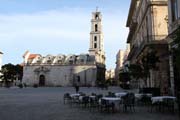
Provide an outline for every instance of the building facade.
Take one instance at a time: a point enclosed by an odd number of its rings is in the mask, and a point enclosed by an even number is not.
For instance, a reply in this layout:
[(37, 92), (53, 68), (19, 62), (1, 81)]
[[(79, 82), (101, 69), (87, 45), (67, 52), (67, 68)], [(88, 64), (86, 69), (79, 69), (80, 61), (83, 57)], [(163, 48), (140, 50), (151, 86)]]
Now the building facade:
[(115, 80), (118, 81), (119, 81), (119, 74), (123, 67), (124, 57), (125, 51), (121, 50), (119, 50), (116, 56), (116, 62), (115, 75)]
[[(0, 71), (2, 67), (2, 60), (3, 54), (0, 50)], [(1, 76), (3, 74), (1, 73), (0, 73)], [(1, 82), (1, 78), (0, 80)]]
[(31, 86), (36, 84), (40, 86), (72, 86), (76, 84), (78, 80), (79, 81), (81, 86), (93, 86), (97, 85), (98, 82), (105, 81), (105, 59), (104, 44), (102, 30), (102, 17), (101, 12), (97, 11), (92, 13), (92, 17), (91, 24), (92, 22), (90, 37), (90, 43), (89, 54), (71, 55), (64, 55), (60, 54), (55, 56), (51, 55), (43, 56), (39, 54), (32, 54), (28, 51), (23, 55), (24, 61), (23, 79), (23, 83), (27, 83), (26, 84)]
[[(169, 45), (169, 51), (173, 51), (171, 50), (176, 47), (176, 43), (175, 45), (173, 38), (172, 40), (173, 37), (176, 33), (180, 26), (180, 0), (168, 0), (168, 29), (169, 34), (167, 38)], [(170, 78), (171, 90), (173, 95), (177, 95), (178, 91), (180, 91), (178, 84), (179, 85), (180, 74), (180, 70), (174, 65), (174, 58), (176, 57), (173, 53), (171, 54), (170, 54), (169, 58), (169, 62), (170, 70), (169, 68), (170, 74)]]
[(0, 50), (0, 71), (2, 66), (2, 60), (3, 54)]
[(126, 26), (129, 27), (129, 34), (126, 42), (130, 44), (130, 52), (128, 56), (128, 61), (129, 59), (131, 64), (137, 64), (141, 65), (144, 64), (143, 61), (143, 57), (145, 56), (152, 51), (156, 51), (156, 56), (158, 56), (160, 62), (156, 63), (158, 68), (159, 69), (153, 70), (154, 69), (149, 70), (149, 76), (140, 81), (139, 83), (141, 87), (157, 87), (161, 89), (161, 93), (163, 94), (167, 94), (169, 85), (168, 70), (169, 68), (168, 63), (168, 59), (167, 55), (168, 51), (168, 44), (166, 38), (168, 34), (168, 30), (167, 28), (168, 24), (166, 19), (168, 14), (168, 1), (166, 0), (132, 0), (130, 6), (129, 13)]
[(116, 56), (116, 62), (115, 75), (115, 79), (117, 82), (118, 84), (119, 78), (119, 73), (124, 71), (125, 67), (128, 63), (128, 60), (127, 60), (129, 52), (130, 51), (129, 44), (128, 44), (126, 48), (126, 50), (119, 50)]
[(115, 77), (115, 70), (114, 69), (110, 69), (106, 71), (106, 80), (109, 80), (114, 81)]

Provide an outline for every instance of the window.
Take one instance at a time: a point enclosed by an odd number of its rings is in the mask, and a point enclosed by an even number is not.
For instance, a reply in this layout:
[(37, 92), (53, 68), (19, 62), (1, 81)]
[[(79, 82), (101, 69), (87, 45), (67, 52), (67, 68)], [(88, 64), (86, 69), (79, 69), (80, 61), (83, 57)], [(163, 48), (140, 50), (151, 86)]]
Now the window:
[(50, 64), (51, 62), (51, 60), (47, 60), (47, 63)]
[(62, 60), (58, 60), (58, 63), (62, 63)]
[(99, 17), (97, 13), (95, 16), (95, 19), (98, 19)]
[(94, 48), (97, 48), (97, 43), (94, 43)]
[(177, 0), (171, 0), (171, 10), (172, 18), (172, 22), (176, 21), (178, 18), (178, 5)]
[(84, 59), (81, 59), (81, 62), (84, 62)]
[(73, 60), (69, 60), (69, 64), (73, 64)]
[(98, 30), (98, 26), (99, 25), (95, 24), (95, 32), (99, 31)]
[(94, 40), (96, 43), (97, 40), (97, 36), (94, 36)]

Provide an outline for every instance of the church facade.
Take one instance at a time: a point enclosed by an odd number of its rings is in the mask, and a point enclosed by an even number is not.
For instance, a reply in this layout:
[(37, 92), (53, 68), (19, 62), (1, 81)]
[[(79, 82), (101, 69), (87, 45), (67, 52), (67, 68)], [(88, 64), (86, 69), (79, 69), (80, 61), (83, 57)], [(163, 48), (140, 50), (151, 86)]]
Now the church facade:
[(90, 38), (90, 44), (89, 53), (87, 54), (74, 55), (74, 54), (69, 55), (65, 55), (61, 54), (55, 56), (51, 55), (43, 56), (39, 54), (33, 54), (28, 51), (23, 55), (24, 61), (23, 75), (23, 79), (22, 82), (30, 86), (32, 86), (36, 84), (40, 86), (72, 86), (76, 84), (78, 80), (79, 81), (81, 86), (94, 86), (101, 82), (105, 80), (105, 58), (104, 45), (102, 29), (102, 16), (100, 12), (97, 11), (92, 13), (91, 27)]

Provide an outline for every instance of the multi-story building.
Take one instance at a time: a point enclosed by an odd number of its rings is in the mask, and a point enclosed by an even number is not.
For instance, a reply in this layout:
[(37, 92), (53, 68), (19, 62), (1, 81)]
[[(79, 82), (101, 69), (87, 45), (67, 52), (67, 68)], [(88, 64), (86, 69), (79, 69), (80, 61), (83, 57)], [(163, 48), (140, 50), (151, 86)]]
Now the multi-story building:
[(108, 69), (110, 70), (106, 70), (106, 80), (112, 80), (110, 81), (114, 80), (115, 76), (115, 70), (113, 69)]
[(120, 72), (126, 71), (125, 68), (126, 70), (126, 65), (129, 64), (129, 61), (127, 60), (129, 52), (130, 51), (129, 44), (127, 44), (126, 50), (119, 50), (116, 56), (116, 62), (115, 75), (115, 79), (117, 82), (117, 84), (119, 80), (119, 76)]
[(92, 24), (90, 36), (90, 43), (89, 54), (71, 55), (58, 55), (54, 56), (52, 55), (42, 56), (39, 54), (32, 54), (28, 51), (23, 55), (24, 61), (23, 79), (23, 83), (25, 83), (28, 85), (32, 85), (37, 84), (41, 86), (70, 86), (74, 85), (78, 80), (80, 83), (80, 85), (85, 86), (95, 86), (97, 82), (100, 82), (105, 80), (105, 60), (104, 43), (102, 35), (102, 17), (101, 12), (96, 11), (92, 13), (92, 18), (91, 22)]
[(115, 80), (118, 81), (119, 81), (119, 74), (123, 67), (124, 57), (124, 55), (125, 51), (121, 50), (119, 50), (116, 56), (116, 62), (115, 75)]
[[(0, 50), (0, 71), (2, 67), (2, 60), (3, 54)], [(1, 73), (0, 73), (1, 76), (3, 74)], [(0, 80), (1, 82), (1, 78)]]
[[(167, 38), (169, 45), (169, 50), (172, 51), (172, 49), (176, 47), (176, 44), (174, 44), (174, 40), (172, 39), (175, 34), (176, 36), (176, 33), (180, 26), (180, 0), (168, 0), (168, 20), (169, 26), (168, 24), (169, 36)], [(177, 66), (174, 66), (174, 57), (176, 57), (171, 51), (172, 55), (171, 53), (169, 57), (170, 69), (170, 80), (172, 93), (177, 95), (178, 91), (180, 91), (180, 89), (177, 88), (180, 88), (180, 86), (178, 86), (180, 82), (179, 83), (180, 75), (180, 70), (178, 70)]]
[(128, 60), (129, 59), (131, 64), (143, 64), (142, 61), (143, 56), (146, 56), (146, 54), (153, 50), (153, 51), (157, 51), (156, 56), (158, 56), (160, 61), (158, 64), (158, 70), (152, 70), (154, 69), (149, 70), (150, 74), (150, 75), (139, 83), (143, 87), (160, 87), (162, 93), (166, 94), (168, 90), (169, 83), (168, 74), (168, 59), (167, 55), (168, 51), (168, 45), (166, 40), (165, 39), (168, 33), (167, 24), (167, 20), (166, 20), (168, 13), (167, 0), (131, 0), (131, 4), (130, 6), (129, 13), (126, 26), (129, 27), (129, 34), (126, 42), (130, 44), (130, 52), (128, 56)]
[(1, 71), (2, 63), (2, 58), (3, 54), (0, 50), (0, 69)]

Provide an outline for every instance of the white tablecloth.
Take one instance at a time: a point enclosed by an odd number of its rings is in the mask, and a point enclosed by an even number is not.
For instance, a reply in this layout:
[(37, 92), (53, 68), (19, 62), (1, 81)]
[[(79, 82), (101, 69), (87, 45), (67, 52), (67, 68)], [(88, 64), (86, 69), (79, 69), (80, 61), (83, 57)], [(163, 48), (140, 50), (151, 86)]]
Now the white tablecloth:
[(135, 97), (138, 99), (140, 99), (144, 96), (143, 95), (149, 96), (147, 97), (152, 97), (152, 94), (148, 93), (138, 93), (134, 95), (136, 96)]
[(121, 98), (111, 97), (104, 97), (101, 99), (108, 101), (110, 103), (114, 103), (115, 107), (117, 108), (118, 107), (121, 100)]
[(164, 99), (168, 98), (169, 99), (173, 99), (175, 102), (176, 98), (177, 97), (171, 96), (155, 96), (157, 97), (152, 97), (151, 100), (152, 100), (152, 104), (158, 102), (163, 102)]
[(121, 97), (126, 95), (128, 93), (124, 92), (119, 92), (121, 93), (115, 93), (115, 96), (121, 98)]
[(73, 98), (74, 97), (79, 97), (81, 95), (78, 93), (73, 94), (69, 95)]
[(104, 97), (99, 100), (99, 104), (101, 104), (101, 99), (108, 101), (109, 103), (113, 103), (115, 105), (115, 109), (119, 109), (119, 105), (121, 100), (121, 98), (111, 97)]

